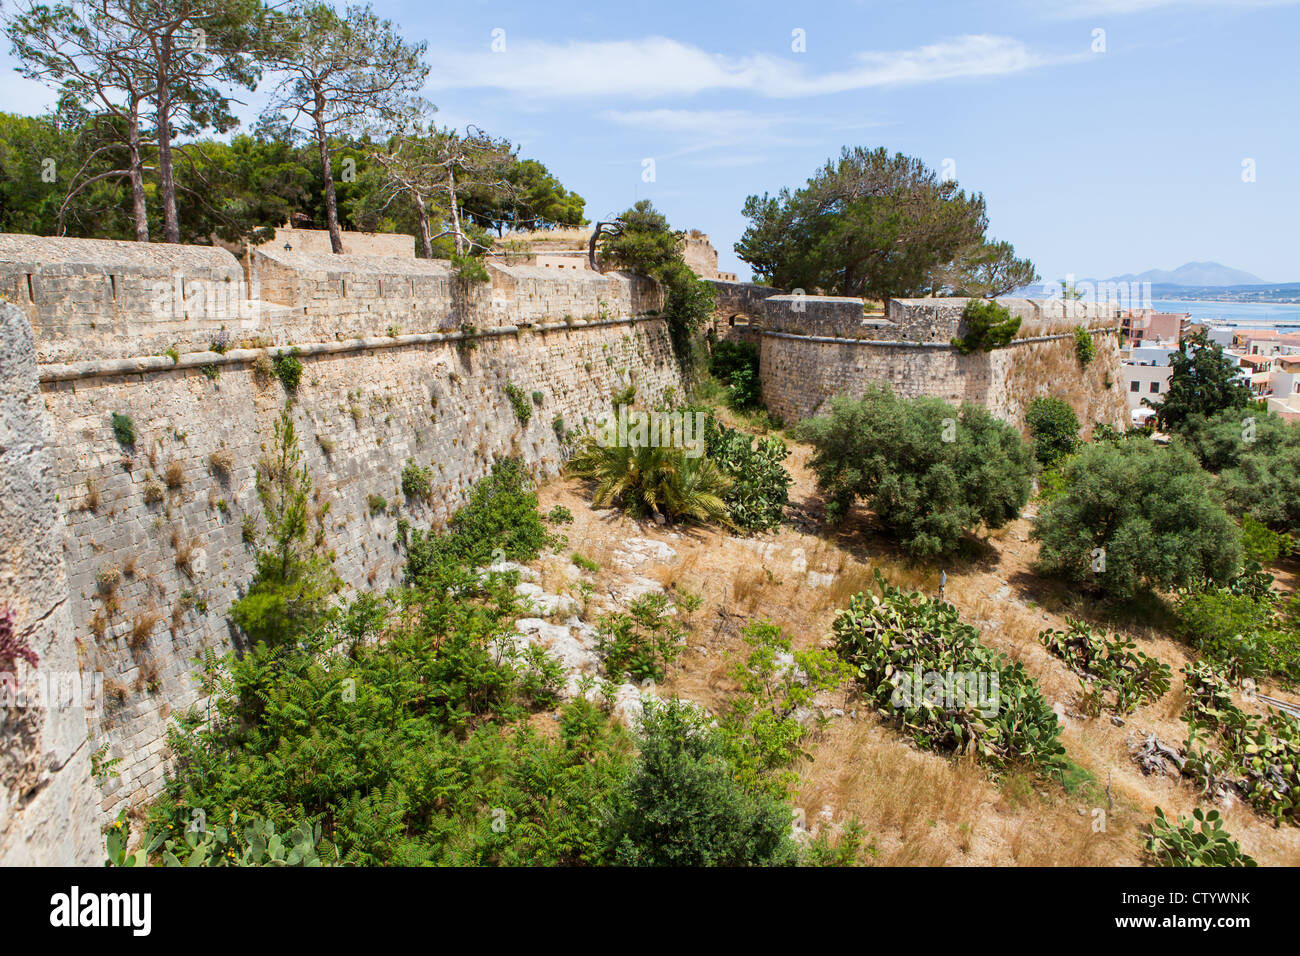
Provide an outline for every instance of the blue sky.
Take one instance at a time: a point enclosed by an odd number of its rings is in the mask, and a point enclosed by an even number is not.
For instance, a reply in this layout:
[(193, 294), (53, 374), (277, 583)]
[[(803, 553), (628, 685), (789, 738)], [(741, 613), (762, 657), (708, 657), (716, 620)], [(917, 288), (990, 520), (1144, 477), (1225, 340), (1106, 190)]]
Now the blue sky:
[[(965, 188), (985, 193), (992, 236), (1012, 241), (1048, 279), (1110, 275), (1212, 259), (1274, 281), (1300, 281), (1300, 64), (1300, 4), (1293, 0), (965, 0), (961, 2), (679, 2), (510, 2), (478, 0), (436, 5), (377, 0), (374, 7), (412, 38), (428, 41), (431, 70), (427, 93), (446, 125), (476, 124), (515, 141), (586, 198), (589, 219), (604, 218), (648, 197), (680, 228), (699, 228), (713, 236), (723, 268), (748, 273), (731, 248), (746, 226), (740, 211), (746, 195), (799, 185), (843, 145), (884, 146), (951, 169)], [(11, 73), (0, 82), (3, 109), (31, 112), (45, 96)], [(1255, 182), (1243, 182), (1243, 161), (1253, 161)], [(805, 33), (805, 52), (792, 49), (796, 29)], [(646, 159), (654, 160), (654, 182), (642, 177)], [(1094, 52), (1097, 30), (1104, 30), (1104, 52)]]

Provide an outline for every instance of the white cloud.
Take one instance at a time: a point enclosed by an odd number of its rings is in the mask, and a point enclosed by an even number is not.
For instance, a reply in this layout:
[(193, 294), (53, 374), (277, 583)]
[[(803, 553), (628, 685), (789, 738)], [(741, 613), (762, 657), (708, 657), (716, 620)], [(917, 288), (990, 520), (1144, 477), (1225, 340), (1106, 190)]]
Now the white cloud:
[(513, 41), (504, 53), (481, 52), (444, 55), (436, 59), (427, 85), (431, 91), (474, 87), (506, 90), (526, 96), (551, 98), (604, 96), (645, 97), (694, 94), (706, 91), (744, 91), (775, 98), (809, 96), (877, 87), (920, 84), (965, 77), (1002, 75), (1030, 69), (1049, 61), (1014, 39), (984, 34), (963, 36), (908, 50), (890, 52), (870, 51), (858, 54), (853, 65), (841, 70), (818, 73), (806, 68), (804, 60), (761, 55), (731, 58), (665, 37), (560, 44), (543, 41)]

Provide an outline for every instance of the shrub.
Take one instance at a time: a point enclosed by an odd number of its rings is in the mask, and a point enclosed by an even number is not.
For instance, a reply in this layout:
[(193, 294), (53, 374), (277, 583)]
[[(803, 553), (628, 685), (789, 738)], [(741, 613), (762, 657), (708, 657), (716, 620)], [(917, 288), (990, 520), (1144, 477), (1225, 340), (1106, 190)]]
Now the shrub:
[(857, 670), (857, 681), (866, 700), (883, 716), (924, 749), (953, 754), (972, 754), (999, 769), (1025, 764), (1046, 772), (1061, 766), (1060, 722), (1023, 666), (980, 644), (977, 629), (962, 622), (955, 606), (889, 586), (877, 570), (876, 577), (881, 594), (855, 594), (848, 608), (838, 613), (833, 624), (837, 653)]
[(789, 488), (793, 479), (782, 463), (791, 454), (785, 444), (777, 438), (758, 438), (721, 424), (710, 412), (704, 420), (704, 437), (706, 454), (721, 469), (731, 482), (722, 495), (733, 523), (739, 528), (751, 531), (764, 531), (777, 527), (781, 522), (789, 497)]
[(303, 368), (302, 364), (298, 357), (298, 349), (294, 348), (288, 353), (277, 356), (273, 362), (274, 374), (280, 381), (285, 391), (293, 395), (297, 390), (301, 379)]
[(1054, 464), (1061, 458), (1074, 452), (1078, 445), (1079, 421), (1072, 407), (1066, 402), (1056, 397), (1038, 396), (1031, 401), (1026, 412), (1025, 420), (1033, 438), (1035, 456), (1044, 467)]
[(727, 383), (731, 381), (731, 377), (734, 372), (747, 369), (757, 373), (759, 368), (759, 352), (757, 346), (751, 343), (722, 339), (714, 343), (710, 358), (709, 371), (719, 382)]
[(439, 536), (416, 529), (407, 542), (406, 580), (413, 584), (426, 579), (451, 563), (477, 567), (492, 563), (495, 550), (507, 560), (523, 562), (536, 558), (542, 549), (554, 545), (554, 540), (537, 510), (537, 498), (526, 469), (519, 459), (511, 458), (495, 462), (489, 475), (472, 485), (467, 503), (452, 516), (447, 534)]
[(481, 258), (471, 255), (460, 255), (453, 252), (449, 258), (457, 279), (468, 285), (487, 283), (490, 279), (490, 275)]
[(1155, 807), (1155, 819), (1148, 829), (1146, 848), (1157, 865), (1179, 867), (1253, 867), (1257, 864), (1224, 829), (1218, 810), (1203, 811), (1200, 807), (1194, 809), (1192, 819), (1179, 816), (1176, 823), (1169, 821), (1161, 807)]
[(1274, 413), (1247, 407), (1231, 407), (1211, 415), (1193, 414), (1186, 417), (1180, 427), (1180, 437), (1208, 470), (1219, 474), (1216, 482), (1224, 496), (1226, 506), (1232, 514), (1250, 517), (1277, 532), (1300, 530), (1300, 424), (1286, 422)]
[(1022, 322), (1019, 318), (1013, 318), (1006, 307), (992, 300), (971, 298), (963, 310), (963, 320), (966, 330), (965, 335), (952, 339), (952, 344), (964, 355), (979, 351), (985, 352), (1008, 345), (1013, 340)]
[(1096, 354), (1096, 345), (1090, 332), (1083, 326), (1076, 326), (1073, 331), (1075, 342), (1076, 355), (1081, 368), (1086, 368), (1094, 358)]
[(407, 497), (427, 500), (432, 494), (432, 471), (430, 467), (421, 466), (412, 460), (407, 460), (401, 475), (401, 485), (403, 493)]
[(1185, 594), (1178, 602), (1175, 634), (1207, 660), (1223, 668), (1234, 679), (1276, 676), (1300, 684), (1300, 633), (1282, 620), (1269, 597), (1235, 594), (1227, 589), (1209, 589)]
[(1039, 641), (1051, 652), (1062, 659), (1080, 676), (1094, 680), (1100, 686), (1096, 689), (1114, 694), (1113, 710), (1121, 714), (1131, 713), (1137, 706), (1157, 700), (1169, 690), (1172, 679), (1172, 670), (1168, 665), (1136, 649), (1136, 644), (1117, 635), (1109, 639), (1095, 633), (1083, 622), (1067, 617), (1067, 631), (1047, 629), (1039, 633)]
[(168, 488), (174, 490), (181, 488), (184, 483), (184, 472), (182, 463), (174, 459), (167, 463), (164, 469), (164, 479)]
[(607, 840), (618, 865), (661, 866), (737, 866), (789, 864), (795, 862), (795, 849), (789, 838), (790, 810), (783, 802), (766, 795), (749, 793), (733, 779), (720, 734), (709, 726), (709, 718), (691, 704), (674, 699), (665, 703), (647, 702), (638, 737), (639, 755), (629, 781), (616, 800)]
[(733, 371), (728, 381), (727, 403), (732, 409), (743, 410), (757, 407), (761, 405), (761, 387), (760, 380), (756, 371), (750, 368), (743, 368)]
[(684, 648), (685, 632), (673, 615), (666, 614), (669, 604), (667, 596), (660, 592), (650, 592), (632, 602), (627, 614), (615, 612), (604, 615), (598, 622), (597, 649), (603, 660), (606, 673), (611, 679), (622, 680), (627, 674), (636, 682), (648, 680), (661, 682), (665, 679), (668, 667)]
[(1034, 465), (1029, 447), (1015, 430), (980, 407), (965, 403), (959, 410), (936, 398), (900, 399), (887, 388), (870, 390), (862, 400), (832, 399), (831, 415), (808, 420), (797, 426), (796, 435), (816, 446), (810, 465), (828, 499), (827, 517), (841, 518), (856, 498), (862, 497), (886, 527), (897, 536), (912, 554), (925, 557), (953, 552), (964, 534), (982, 523), (994, 529), (1019, 516), (1030, 495)]
[(1065, 490), (1041, 509), (1031, 535), (1041, 542), (1038, 565), (1044, 573), (1058, 575), (1082, 587), (1119, 598), (1130, 598), (1143, 587), (1187, 587), (1206, 581), (1227, 582), (1242, 564), (1238, 530), (1210, 490), (1208, 476), (1187, 451), (1134, 440), (1113, 444), (1089, 444), (1065, 464)]
[[(230, 618), (255, 643), (295, 642), (320, 625), (325, 617), (330, 599), (340, 583), (320, 550), (328, 504), (313, 509), (310, 504), (311, 480), (306, 467), (301, 464), (301, 452), (291, 416), (285, 409), (275, 427), (274, 441), (257, 466), (256, 488), (267, 522), (267, 547), (257, 555), (254, 575), (246, 594), (231, 606)], [(316, 524), (316, 534), (311, 533), (313, 520)]]
[(369, 512), (372, 516), (383, 513), (387, 510), (388, 502), (384, 496), (374, 493), (367, 494), (367, 503)]
[(549, 523), (554, 524), (565, 524), (572, 523), (574, 519), (571, 510), (564, 506), (560, 505), (555, 505), (544, 515), (544, 519)]
[(135, 445), (137, 437), (133, 420), (130, 415), (121, 413), (113, 413), (111, 419), (112, 429), (116, 441), (125, 448), (130, 448)]
[(776, 624), (759, 619), (746, 625), (740, 633), (748, 649), (744, 657), (733, 661), (729, 674), (739, 687), (718, 723), (737, 779), (746, 789), (785, 798), (799, 779), (792, 767), (810, 755), (803, 746), (812, 732), (813, 719), (820, 727), (827, 719), (816, 699), (839, 688), (853, 677), (853, 669), (832, 651), (816, 648), (805, 651), (792, 651), (792, 642)]
[(1276, 533), (1247, 514), (1242, 517), (1241, 532), (1244, 559), (1248, 562), (1255, 562), (1261, 565), (1270, 564), (1289, 553), (1292, 547), (1291, 539), (1288, 535)]
[(515, 415), (521, 425), (525, 426), (529, 423), (532, 413), (532, 408), (523, 390), (514, 384), (507, 382), (504, 388)]
[(322, 861), (316, 849), (321, 837), (321, 826), (303, 822), (281, 835), (270, 822), (258, 819), (248, 820), (240, 830), (238, 811), (232, 810), (227, 825), (219, 825), (199, 831), (188, 827), (179, 835), (169, 835), (167, 829), (156, 827), (149, 830), (134, 853), (125, 852), (130, 842), (130, 826), (126, 811), (121, 811), (116, 822), (105, 830), (106, 866), (143, 866), (149, 856), (157, 856), (164, 866), (175, 867), (328, 866), (334, 863)]
[(594, 436), (587, 436), (567, 465), (570, 473), (596, 482), (591, 502), (597, 507), (620, 505), (630, 514), (640, 517), (658, 515), (671, 522), (686, 520), (728, 523), (730, 511), (722, 497), (730, 486), (730, 481), (714, 462), (705, 456), (689, 457), (682, 448), (621, 444), (602, 445)]

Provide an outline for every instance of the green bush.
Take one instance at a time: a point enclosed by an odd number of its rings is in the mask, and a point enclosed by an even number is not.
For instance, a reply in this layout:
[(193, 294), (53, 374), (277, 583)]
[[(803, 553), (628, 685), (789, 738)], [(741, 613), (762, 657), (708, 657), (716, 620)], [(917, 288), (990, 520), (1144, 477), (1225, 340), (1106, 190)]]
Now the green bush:
[(296, 393), (300, 383), (303, 369), (302, 363), (298, 358), (298, 349), (294, 348), (288, 353), (277, 356), (273, 362), (274, 373), (281, 383), (285, 391), (291, 394)]
[(1291, 536), (1274, 532), (1247, 514), (1242, 517), (1241, 528), (1243, 555), (1247, 562), (1255, 562), (1261, 565), (1271, 564), (1289, 553), (1292, 549)]
[(959, 410), (937, 398), (901, 399), (887, 389), (871, 389), (862, 400), (832, 399), (831, 415), (808, 420), (797, 426), (796, 436), (815, 445), (810, 465), (828, 499), (827, 514), (832, 519), (842, 517), (855, 499), (862, 497), (887, 528), (916, 556), (927, 557), (953, 552), (965, 533), (982, 524), (996, 529), (1019, 515), (1030, 495), (1034, 465), (1029, 447), (1016, 431), (978, 406), (964, 403)]
[(853, 670), (832, 651), (815, 648), (805, 651), (793, 651), (791, 639), (776, 625), (766, 620), (755, 620), (740, 631), (748, 652), (731, 662), (730, 675), (739, 687), (718, 722), (737, 780), (748, 790), (785, 798), (797, 784), (798, 776), (793, 767), (810, 756), (803, 746), (813, 732), (811, 716), (820, 727), (828, 718), (816, 701), (819, 696), (838, 689), (853, 677)]
[(963, 355), (977, 352), (985, 352), (1008, 345), (1015, 337), (1021, 324), (1021, 319), (1012, 317), (1006, 307), (992, 300), (971, 298), (963, 310), (963, 321), (966, 330), (964, 335), (951, 341)]
[(866, 700), (885, 718), (924, 749), (953, 754), (971, 754), (999, 769), (1022, 765), (1046, 772), (1062, 766), (1061, 724), (1024, 666), (980, 644), (977, 629), (962, 622), (955, 606), (889, 586), (877, 570), (879, 594), (855, 594), (848, 608), (838, 613), (833, 624), (837, 653), (857, 670), (857, 681)]
[(1286, 422), (1275, 414), (1248, 407), (1231, 407), (1210, 416), (1191, 414), (1180, 425), (1180, 436), (1208, 470), (1217, 473), (1216, 483), (1224, 497), (1226, 507), (1234, 515), (1247, 516), (1277, 532), (1300, 532), (1300, 424)]
[(515, 415), (521, 425), (527, 426), (532, 415), (532, 408), (523, 390), (512, 383), (507, 382), (504, 388)]
[(618, 796), (607, 838), (616, 864), (647, 866), (729, 866), (782, 865), (796, 863), (796, 850), (790, 839), (790, 808), (774, 797), (748, 792), (733, 779), (720, 733), (709, 726), (710, 718), (692, 705), (675, 699), (664, 703), (648, 702), (638, 737), (639, 755), (626, 789)]
[(1240, 845), (1225, 831), (1218, 810), (1204, 811), (1198, 807), (1193, 810), (1193, 820), (1180, 816), (1176, 823), (1169, 821), (1161, 807), (1156, 807), (1154, 820), (1148, 829), (1146, 848), (1157, 865), (1177, 867), (1255, 867), (1257, 862), (1242, 851)]
[(1223, 668), (1234, 679), (1276, 676), (1293, 683), (1300, 683), (1300, 632), (1283, 621), (1271, 597), (1236, 594), (1227, 589), (1210, 589), (1183, 594), (1177, 605), (1176, 635), (1206, 659)]
[(759, 368), (759, 351), (756, 345), (745, 342), (720, 339), (714, 343), (710, 358), (709, 371), (719, 382), (729, 383), (734, 372), (747, 369), (757, 373)]
[(473, 255), (460, 255), (452, 252), (450, 259), (456, 278), (467, 285), (482, 284), (490, 281), (490, 275), (481, 258)]
[(452, 516), (447, 535), (437, 536), (416, 528), (407, 542), (406, 581), (414, 584), (429, 578), (451, 563), (477, 567), (491, 564), (497, 551), (507, 560), (521, 562), (532, 560), (544, 549), (554, 546), (555, 540), (537, 510), (537, 497), (526, 469), (520, 459), (510, 458), (495, 462), (489, 475), (473, 484), (467, 503)]
[(621, 505), (627, 513), (640, 517), (659, 515), (668, 521), (729, 522), (729, 510), (723, 498), (731, 482), (719, 467), (706, 456), (690, 457), (683, 448), (622, 444), (603, 444), (592, 436), (586, 436), (567, 465), (571, 474), (596, 482), (591, 502), (597, 507)]
[(1083, 326), (1076, 326), (1073, 332), (1075, 340), (1076, 355), (1081, 368), (1086, 368), (1094, 358), (1096, 354), (1096, 345), (1090, 332)]
[(1043, 507), (1034, 523), (1033, 537), (1040, 541), (1039, 564), (1041, 572), (1061, 576), (1084, 589), (1128, 599), (1144, 587), (1166, 588), (1187, 587), (1210, 581), (1227, 583), (1242, 565), (1238, 530), (1212, 492), (1208, 476), (1186, 450), (1138, 441), (1123, 441), (1116, 444), (1089, 444), (1065, 463), (1065, 490)]
[(1072, 407), (1065, 401), (1056, 397), (1038, 396), (1031, 401), (1026, 412), (1025, 420), (1033, 438), (1035, 456), (1042, 465), (1051, 466), (1064, 457), (1074, 452), (1079, 443), (1079, 421)]
[(137, 436), (133, 420), (130, 415), (121, 413), (112, 413), (111, 423), (114, 436), (117, 442), (125, 448), (131, 448), (136, 444)]
[(722, 495), (734, 524), (739, 528), (749, 531), (764, 531), (773, 529), (781, 523), (789, 497), (789, 488), (793, 479), (782, 463), (791, 454), (784, 443), (775, 437), (757, 438), (719, 423), (709, 412), (704, 420), (704, 440), (707, 457), (715, 462), (731, 482)]
[(761, 384), (756, 370), (749, 368), (741, 368), (732, 372), (728, 380), (727, 405), (733, 409), (740, 410), (755, 408), (761, 405)]
[(403, 493), (407, 497), (427, 500), (432, 496), (432, 482), (433, 476), (431, 467), (420, 466), (412, 460), (408, 460), (405, 465), (401, 474), (401, 485)]
[(1114, 695), (1113, 710), (1121, 714), (1131, 713), (1137, 706), (1159, 700), (1169, 689), (1173, 678), (1170, 666), (1136, 649), (1136, 644), (1115, 634), (1111, 639), (1095, 633), (1083, 622), (1067, 617), (1067, 631), (1046, 629), (1039, 634), (1039, 640), (1046, 648), (1066, 662), (1075, 673), (1094, 682), (1093, 693), (1108, 692)]
[(310, 500), (312, 484), (307, 468), (301, 464), (302, 456), (292, 418), (286, 409), (276, 424), (274, 441), (257, 465), (256, 488), (267, 521), (266, 546), (256, 557), (255, 572), (246, 594), (231, 606), (230, 618), (254, 644), (295, 643), (317, 630), (328, 617), (328, 606), (340, 583), (322, 550), (328, 505), (313, 505)]
[(631, 603), (628, 614), (614, 612), (602, 616), (597, 627), (597, 650), (602, 658), (606, 674), (615, 681), (622, 681), (627, 675), (635, 682), (647, 681), (661, 682), (666, 678), (667, 668), (684, 649), (686, 632), (676, 619), (675, 612), (668, 615), (668, 597), (661, 592), (649, 592)]

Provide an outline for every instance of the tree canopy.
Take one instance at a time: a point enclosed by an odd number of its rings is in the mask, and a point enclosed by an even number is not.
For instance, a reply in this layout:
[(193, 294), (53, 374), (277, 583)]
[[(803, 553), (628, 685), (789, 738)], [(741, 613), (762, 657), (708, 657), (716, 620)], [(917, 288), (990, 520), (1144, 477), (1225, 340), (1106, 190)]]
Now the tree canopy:
[(761, 279), (776, 287), (882, 299), (946, 291), (985, 296), (1004, 294), (1037, 279), (1031, 262), (1016, 259), (1010, 243), (989, 241), (984, 198), (979, 194), (968, 194), (953, 181), (942, 179), (918, 159), (877, 149), (846, 148), (795, 192), (784, 187), (777, 195), (748, 196), (742, 212), (751, 223), (734, 249)]
[(1158, 405), (1144, 398), (1143, 404), (1153, 408), (1158, 425), (1164, 431), (1179, 430), (1191, 415), (1211, 416), (1227, 408), (1246, 408), (1254, 400), (1250, 388), (1242, 378), (1236, 362), (1219, 344), (1208, 342), (1204, 331), (1181, 341), (1179, 350), (1170, 357), (1172, 370), (1167, 393)]
[(958, 409), (937, 398), (902, 399), (887, 388), (872, 389), (861, 399), (833, 398), (830, 414), (805, 421), (797, 427), (796, 436), (816, 446), (809, 463), (828, 498), (827, 516), (843, 516), (854, 500), (861, 497), (912, 554), (925, 557), (954, 552), (965, 533), (982, 524), (995, 529), (1018, 516), (1029, 498), (1034, 465), (1029, 446), (1015, 430), (979, 406), (967, 403)]

